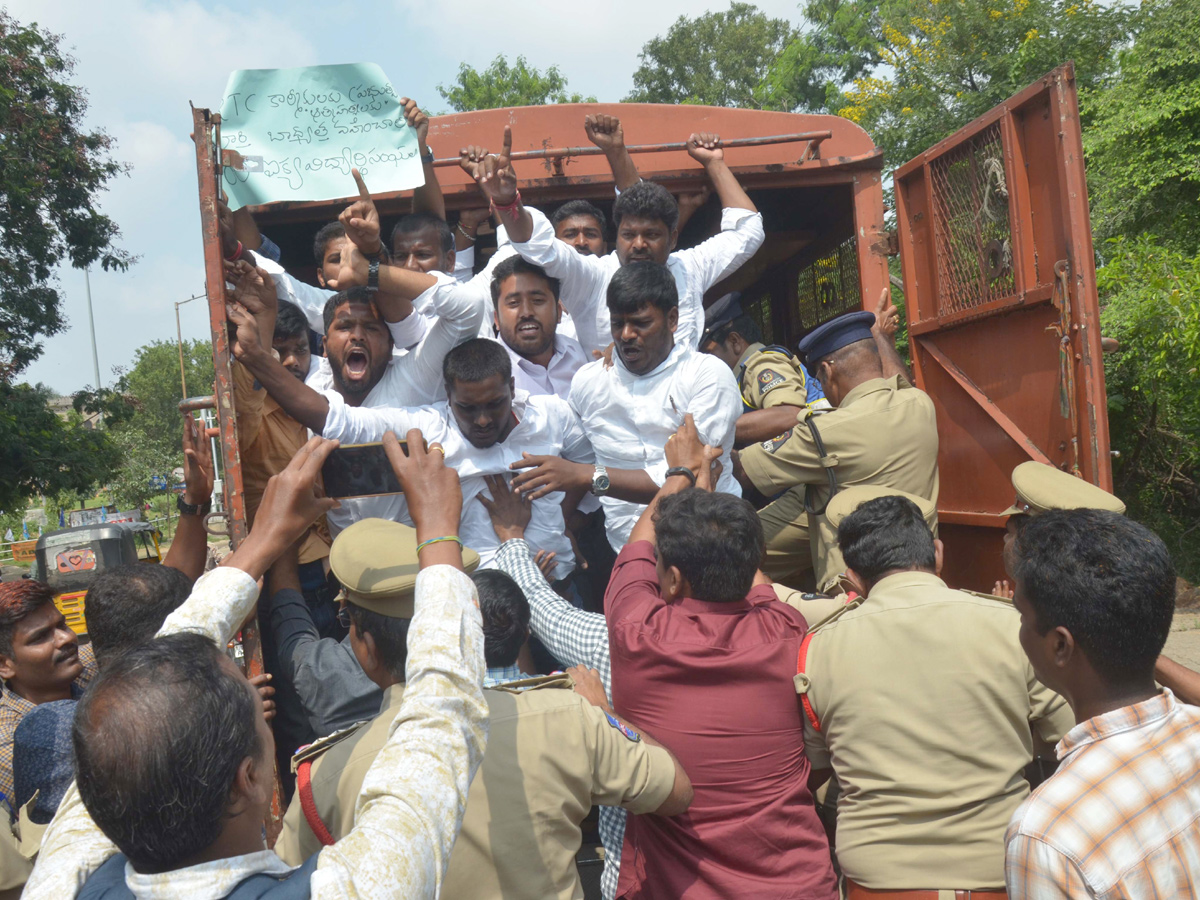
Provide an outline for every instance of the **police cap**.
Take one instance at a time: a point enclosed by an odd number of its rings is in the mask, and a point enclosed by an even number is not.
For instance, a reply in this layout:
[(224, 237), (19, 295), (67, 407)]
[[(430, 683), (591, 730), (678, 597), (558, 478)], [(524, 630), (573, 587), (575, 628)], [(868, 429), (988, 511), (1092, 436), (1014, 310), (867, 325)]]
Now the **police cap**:
[(731, 292), (721, 297), (705, 309), (705, 330), (699, 343), (701, 348), (711, 340), (714, 340), (714, 334), (744, 313), (740, 303), (740, 292)]
[(865, 484), (846, 487), (838, 491), (829, 502), (825, 512), (825, 516), (830, 525), (836, 529), (844, 519), (864, 503), (885, 496), (897, 496), (906, 498), (918, 507), (926, 523), (932, 531), (936, 525), (937, 517), (936, 504), (926, 498), (886, 486)]
[(809, 371), (815, 373), (816, 366), (823, 358), (847, 345), (860, 341), (871, 339), (871, 328), (875, 322), (875, 314), (865, 311), (858, 311), (842, 315), (817, 327), (802, 338), (798, 345), (801, 360)]
[[(334, 541), (329, 556), (331, 570), (342, 586), (344, 595), (349, 602), (382, 615), (394, 618), (412, 618), (414, 611), (414, 593), (419, 567), (415, 529), (394, 521), (377, 518), (367, 518), (355, 522), (340, 533)], [(462, 552), (464, 570), (469, 572), (478, 567), (479, 555), (465, 547)]]
[(1017, 497), (1014, 505), (1005, 510), (1001, 515), (1034, 515), (1056, 509), (1098, 509), (1124, 514), (1126, 510), (1125, 504), (1112, 494), (1084, 480), (1050, 465), (1034, 461), (1027, 461), (1017, 466), (1010, 477)]

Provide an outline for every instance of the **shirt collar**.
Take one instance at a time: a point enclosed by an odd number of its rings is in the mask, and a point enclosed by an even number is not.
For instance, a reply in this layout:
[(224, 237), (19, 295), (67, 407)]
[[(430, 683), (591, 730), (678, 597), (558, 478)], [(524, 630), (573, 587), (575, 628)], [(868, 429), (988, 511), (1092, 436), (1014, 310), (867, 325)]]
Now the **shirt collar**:
[(1162, 688), (1161, 693), (1142, 702), (1123, 707), (1086, 720), (1068, 731), (1056, 747), (1057, 758), (1061, 761), (1085, 746), (1119, 734), (1141, 728), (1164, 719), (1173, 714), (1178, 704), (1169, 688)]
[(128, 862), (125, 870), (126, 884), (138, 900), (165, 900), (169, 898), (206, 896), (223, 897), (230, 893), (240, 882), (254, 875), (265, 874), (280, 877), (287, 875), (294, 867), (288, 865), (271, 850), (263, 850), (254, 853), (212, 861), (164, 873), (150, 874), (137, 873)]
[(861, 383), (847, 393), (840, 403), (839, 408), (847, 406), (870, 393), (885, 391), (895, 391), (900, 389), (900, 380), (898, 375), (887, 378), (880, 378), (870, 379)]
[(684, 355), (690, 352), (690, 348), (683, 344), (676, 342), (668, 356), (656, 368), (642, 375), (636, 375), (628, 370), (614, 347), (613, 358), (613, 369), (623, 374), (625, 378), (630, 379), (649, 378), (664, 373), (678, 364)]
[(680, 598), (671, 605), (688, 612), (721, 615), (730, 615), (741, 614), (754, 607), (771, 600), (778, 600), (773, 588), (769, 585), (759, 585), (751, 588), (746, 598), (740, 601), (720, 602), (704, 601), (689, 597)]
[(872, 586), (868, 599), (878, 591), (880, 593), (914, 587), (933, 587), (945, 588), (946, 584), (935, 574), (922, 571), (903, 571), (885, 577)]
[(529, 677), (515, 663), (509, 666), (497, 667), (488, 667), (483, 682), (483, 687), (493, 687), (515, 681), (523, 680)]
[(738, 360), (737, 367), (740, 373), (744, 370), (750, 357), (755, 354), (764, 349), (765, 345), (759, 341), (750, 345)]

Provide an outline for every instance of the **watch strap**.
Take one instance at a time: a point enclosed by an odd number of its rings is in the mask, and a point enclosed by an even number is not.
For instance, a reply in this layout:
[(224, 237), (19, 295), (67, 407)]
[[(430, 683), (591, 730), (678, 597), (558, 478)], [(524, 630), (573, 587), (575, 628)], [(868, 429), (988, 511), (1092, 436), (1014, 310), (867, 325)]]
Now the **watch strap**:
[(182, 495), (177, 495), (176, 502), (177, 509), (183, 515), (206, 515), (211, 512), (212, 504), (211, 498), (207, 499), (203, 504), (197, 505), (187, 503)]
[(681, 466), (676, 466), (668, 469), (666, 473), (666, 477), (679, 476), (684, 476), (689, 479), (693, 488), (696, 484), (698, 476), (689, 468)]
[(374, 290), (378, 290), (379, 286), (379, 275), (380, 261), (377, 259), (369, 262), (368, 272), (367, 287)]

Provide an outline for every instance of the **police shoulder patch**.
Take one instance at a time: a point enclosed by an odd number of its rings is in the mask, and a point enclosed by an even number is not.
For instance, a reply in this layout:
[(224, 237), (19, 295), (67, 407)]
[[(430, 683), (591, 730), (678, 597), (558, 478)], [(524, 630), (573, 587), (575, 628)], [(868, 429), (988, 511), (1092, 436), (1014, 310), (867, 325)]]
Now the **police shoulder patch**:
[(616, 729), (628, 739), (633, 742), (637, 742), (641, 740), (640, 735), (628, 727), (614, 716), (606, 712), (605, 715), (610, 725)]
[(792, 428), (773, 438), (762, 442), (761, 445), (764, 450), (769, 453), (774, 453), (789, 440), (792, 434)]
[(771, 368), (763, 368), (757, 375), (757, 382), (760, 394), (765, 394), (774, 389), (786, 383), (786, 379), (782, 374)]

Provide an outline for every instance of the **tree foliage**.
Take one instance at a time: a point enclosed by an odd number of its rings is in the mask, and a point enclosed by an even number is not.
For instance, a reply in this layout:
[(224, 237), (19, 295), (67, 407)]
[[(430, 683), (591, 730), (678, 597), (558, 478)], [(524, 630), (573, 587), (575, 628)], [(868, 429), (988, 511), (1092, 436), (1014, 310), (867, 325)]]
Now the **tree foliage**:
[(0, 8), (0, 382), (8, 383), (42, 353), (40, 338), (61, 332), (65, 326), (54, 268), (66, 259), (79, 268), (98, 263), (106, 270), (126, 268), (134, 258), (114, 246), (119, 234), (116, 224), (96, 209), (98, 194), (112, 178), (127, 169), (110, 158), (112, 139), (101, 130), (83, 130), (87, 103), (84, 91), (65, 80), (73, 73), (73, 60), (59, 50), (59, 37), (19, 23)]
[(1092, 127), (1085, 131), (1094, 226), (1101, 237), (1147, 231), (1190, 254), (1200, 250), (1200, 12), (1192, 0), (1148, 0), (1137, 14), (1138, 37), (1132, 47), (1120, 55), (1120, 80), (1087, 99), (1093, 112)]
[(789, 109), (779, 99), (765, 91), (764, 81), (782, 51), (797, 38), (798, 33), (786, 20), (769, 17), (750, 3), (733, 2), (728, 11), (709, 13), (693, 18), (680, 16), (664, 36), (656, 37), (644, 45), (640, 55), (641, 64), (633, 76), (634, 90), (624, 98), (626, 102), (697, 104), (732, 107)]
[(448, 86), (439, 84), (438, 93), (457, 111), (463, 111), (560, 103), (595, 102), (595, 97), (586, 97), (567, 90), (567, 81), (556, 65), (543, 72), (528, 64), (523, 56), (518, 56), (514, 64), (510, 65), (502, 53), (496, 57), (486, 69), (479, 71), (466, 63), (461, 63), (455, 83)]
[[(116, 389), (134, 406), (135, 414), (112, 430), (134, 436), (139, 451), (148, 451), (157, 468), (154, 474), (162, 474), (182, 464), (181, 438), (182, 418), (177, 405), (184, 399), (180, 376), (179, 351), (175, 341), (158, 340), (138, 348), (131, 369), (120, 374)], [(191, 340), (183, 343), (184, 365), (189, 394), (196, 396), (212, 393), (215, 378), (210, 341)], [(123, 445), (128, 451), (132, 445), (126, 441)], [(132, 455), (127, 451), (126, 458), (132, 460)]]
[(1175, 559), (1185, 577), (1200, 580), (1200, 391), (1195, 390), (1200, 378), (1200, 255), (1188, 256), (1145, 235), (1108, 242), (1108, 263), (1096, 272), (1103, 305), (1102, 322), (1105, 335), (1119, 339), (1121, 351), (1107, 358), (1106, 373), (1112, 443), (1120, 455), (1114, 462), (1115, 491), (1127, 502), (1131, 515), (1147, 524), (1172, 543)]
[(13, 384), (0, 380), (0, 487), (0, 509), (11, 511), (24, 508), (28, 500), (39, 495), (76, 494), (88, 493), (111, 476), (120, 463), (120, 452), (104, 430), (85, 428), (79, 415), (63, 420), (48, 406), (55, 394), (43, 385)]

